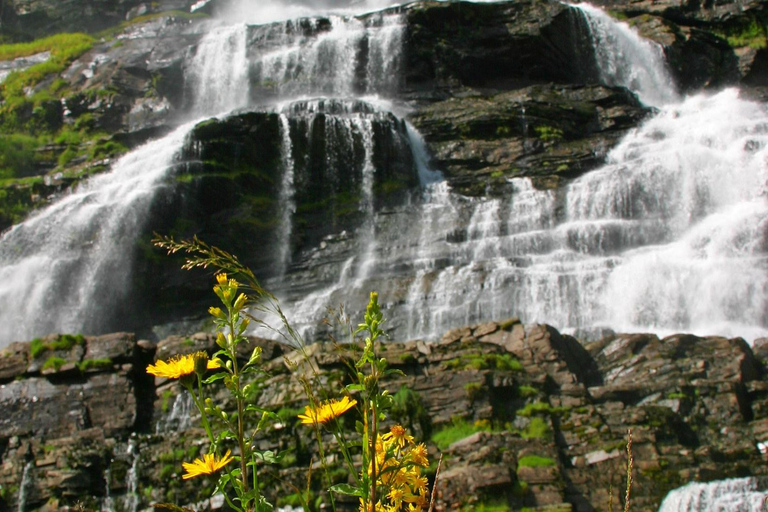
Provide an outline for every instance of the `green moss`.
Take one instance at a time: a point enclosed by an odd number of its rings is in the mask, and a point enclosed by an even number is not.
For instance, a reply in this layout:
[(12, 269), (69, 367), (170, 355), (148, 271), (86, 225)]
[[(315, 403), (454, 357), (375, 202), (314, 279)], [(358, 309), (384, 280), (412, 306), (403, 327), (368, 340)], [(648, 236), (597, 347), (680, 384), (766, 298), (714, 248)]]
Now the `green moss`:
[(473, 369), (477, 370), (490, 369), (502, 371), (523, 371), (522, 364), (509, 353), (499, 354), (490, 353), (484, 354), (480, 354), (462, 354), (459, 358), (455, 358), (443, 362), (442, 366), (447, 369)]
[(509, 504), (502, 499), (498, 500), (490, 501), (483, 501), (470, 505), (461, 508), (461, 512), (506, 512), (511, 510)]
[(526, 455), (528, 456), (521, 457), (518, 461), (518, 468), (525, 467), (551, 467), (556, 465), (556, 462), (552, 459), (548, 457), (544, 457), (536, 455)]
[(43, 141), (41, 137), (37, 137), (21, 134), (7, 134), (5, 135), (0, 135), (0, 178), (13, 178), (31, 175), (35, 172), (36, 154), (36, 150), (42, 145)]
[(167, 413), (170, 409), (170, 398), (174, 395), (173, 390), (168, 389), (163, 392), (161, 405), (161, 409), (163, 413)]
[(30, 352), (33, 359), (38, 357), (41, 353), (47, 350), (46, 346), (42, 339), (38, 338), (34, 338), (30, 343)]
[(555, 142), (559, 141), (563, 139), (563, 132), (561, 129), (544, 125), (540, 126), (536, 126), (534, 129), (539, 139), (545, 142)]
[(473, 401), (480, 395), (484, 387), (482, 383), (476, 382), (472, 382), (464, 385), (464, 389), (467, 394), (468, 398)]
[(517, 415), (525, 417), (530, 417), (536, 415), (549, 415), (562, 413), (566, 409), (559, 407), (554, 407), (546, 402), (536, 402), (528, 404), (516, 412)]
[(528, 398), (533, 397), (538, 395), (538, 389), (531, 386), (525, 385), (520, 385), (518, 388), (518, 395), (523, 398)]
[(431, 439), (438, 447), (442, 451), (446, 450), (450, 445), (475, 433), (482, 430), (487, 431), (491, 428), (485, 423), (477, 423), (471, 424), (463, 419), (454, 419), (451, 425), (443, 428), (434, 434)]
[(41, 369), (43, 371), (51, 369), (58, 371), (63, 365), (67, 363), (65, 359), (55, 356), (51, 356), (46, 360)]
[(550, 437), (551, 431), (549, 425), (542, 417), (534, 417), (521, 433), (521, 437), (524, 439), (542, 439)]
[(763, 49), (768, 47), (768, 26), (762, 21), (755, 18), (752, 18), (739, 24), (728, 26), (714, 32), (724, 38), (732, 48), (737, 48), (748, 47), (756, 49)]
[(112, 369), (113, 365), (113, 361), (109, 358), (101, 358), (99, 359), (86, 359), (81, 362), (77, 363), (77, 367), (81, 372), (85, 372), (91, 370), (107, 370)]

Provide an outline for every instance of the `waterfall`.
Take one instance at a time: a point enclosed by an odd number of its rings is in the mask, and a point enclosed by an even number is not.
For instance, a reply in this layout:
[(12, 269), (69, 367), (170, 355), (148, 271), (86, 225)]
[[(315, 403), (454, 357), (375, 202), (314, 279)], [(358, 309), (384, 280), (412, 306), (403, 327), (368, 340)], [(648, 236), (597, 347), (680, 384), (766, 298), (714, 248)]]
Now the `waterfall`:
[(105, 492), (105, 496), (101, 506), (101, 512), (115, 512), (115, 505), (113, 497), (111, 495), (111, 464), (107, 466), (104, 472)]
[(193, 403), (192, 396), (187, 392), (181, 392), (175, 396), (173, 404), (169, 412), (159, 419), (156, 425), (156, 434), (179, 432), (189, 429), (191, 425), (191, 418)]
[(766, 495), (764, 481), (761, 485), (757, 478), (741, 478), (714, 482), (704, 483), (692, 482), (669, 493), (660, 506), (659, 512), (763, 512)]
[(401, 17), (395, 14), (380, 14), (363, 20), (353, 17), (331, 16), (327, 18), (301, 19), (254, 27), (249, 49), (254, 56), (251, 64), (254, 78), (253, 86), (261, 97), (276, 96), (280, 98), (314, 95), (333, 95), (339, 97), (347, 97), (359, 94), (369, 94), (395, 92), (399, 78), (398, 67), (401, 53), (400, 48), (404, 26)]
[(372, 122), (368, 119), (355, 119), (353, 123), (354, 128), (362, 135), (364, 154), (361, 191), (362, 201), (362, 210), (364, 221), (360, 229), (361, 259), (357, 276), (358, 285), (362, 284), (368, 276), (375, 263), (375, 252), (376, 244), (374, 210), (374, 196), (373, 192), (374, 176), (373, 153), (373, 139), (374, 135)]
[(278, 269), (276, 273), (279, 279), (283, 279), (287, 268), (290, 262), (291, 250), (292, 217), (296, 210), (294, 176), (294, 168), (295, 164), (292, 153), (293, 149), (291, 138), (289, 118), (282, 112), (279, 116), (281, 140), (281, 157), (283, 174), (279, 194), (279, 202), (280, 214), (278, 232), (278, 252), (276, 264)]
[(128, 446), (127, 453), (131, 461), (131, 465), (126, 475), (126, 494), (124, 498), (123, 509), (127, 512), (137, 512), (141, 503), (139, 492), (139, 474), (140, 452), (138, 447), (138, 443), (135, 438), (130, 438)]
[(23, 471), (21, 481), (19, 485), (19, 491), (17, 503), (17, 512), (25, 512), (27, 500), (27, 495), (29, 491), (29, 488), (33, 483), (34, 476), (32, 471), (35, 466), (35, 460), (29, 460), (25, 465)]
[(194, 50), (192, 57), (187, 60), (185, 72), (186, 89), (194, 112), (199, 116), (225, 113), (248, 104), (249, 92), (247, 46), (247, 26), (243, 24), (236, 25), (219, 27), (206, 34)]
[(602, 81), (608, 85), (626, 87), (635, 92), (644, 104), (652, 106), (659, 106), (679, 100), (666, 64), (663, 50), (658, 44), (641, 38), (628, 24), (616, 21), (602, 10), (587, 3), (582, 3), (572, 6), (583, 13), (589, 27), (596, 58)]
[(131, 267), (136, 241), (145, 223), (145, 214), (173, 165), (177, 150), (195, 123), (190, 123), (180, 127), (163, 139), (152, 141), (119, 159), (109, 172), (92, 177), (47, 207), (40, 210), (24, 222), (15, 226), (0, 238), (0, 339), (4, 342), (30, 339), (53, 332), (105, 332), (123, 311), (120, 305), (130, 288)]

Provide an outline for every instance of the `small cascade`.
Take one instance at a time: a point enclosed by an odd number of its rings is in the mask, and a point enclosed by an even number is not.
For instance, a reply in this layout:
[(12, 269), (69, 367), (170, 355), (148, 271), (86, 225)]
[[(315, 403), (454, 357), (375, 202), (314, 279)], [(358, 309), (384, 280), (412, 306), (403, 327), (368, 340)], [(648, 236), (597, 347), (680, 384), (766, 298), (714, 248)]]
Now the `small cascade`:
[(131, 465), (126, 475), (126, 493), (123, 499), (123, 510), (126, 512), (137, 512), (141, 502), (138, 485), (139, 485), (139, 473), (140, 453), (137, 442), (135, 438), (131, 438), (128, 445), (127, 454), (131, 461)]
[(705, 483), (692, 482), (669, 493), (660, 506), (659, 512), (763, 512), (766, 495), (765, 482), (761, 482), (755, 478), (741, 478)]
[(590, 30), (596, 58), (602, 81), (608, 85), (626, 87), (636, 93), (641, 101), (646, 105), (657, 106), (679, 101), (673, 82), (666, 65), (663, 50), (660, 45), (639, 36), (628, 24), (616, 21), (602, 10), (587, 3), (581, 3), (573, 6), (583, 13)]
[(104, 500), (101, 505), (101, 512), (115, 512), (115, 503), (113, 498), (111, 495), (111, 464), (107, 466), (104, 472), (105, 494)]
[(374, 135), (372, 122), (368, 119), (355, 119), (353, 125), (362, 136), (364, 159), (362, 168), (361, 201), (361, 210), (364, 220), (360, 230), (359, 240), (362, 247), (360, 260), (356, 278), (359, 286), (367, 278), (375, 262), (375, 252), (376, 248), (374, 198), (373, 190), (374, 180), (373, 149), (373, 139)]
[(247, 56), (247, 25), (239, 24), (216, 28), (207, 34), (195, 48), (193, 56), (187, 61), (185, 73), (186, 88), (192, 112), (197, 116), (222, 114), (247, 105), (249, 96), (249, 66)]
[(173, 167), (175, 157), (194, 122), (179, 128), (164, 138), (150, 142), (119, 159), (108, 173), (100, 174), (80, 184), (77, 188), (7, 232), (0, 239), (0, 343), (23, 339), (30, 339), (53, 332), (105, 332), (116, 327), (113, 323), (126, 313), (123, 294), (130, 290), (131, 268), (136, 240), (144, 226), (145, 216), (165, 178)]
[(291, 247), (292, 219), (296, 209), (295, 194), (293, 147), (291, 139), (289, 118), (282, 112), (279, 116), (281, 143), (281, 159), (283, 172), (279, 194), (279, 201), (280, 213), (277, 244), (278, 250), (276, 265), (278, 279), (282, 280), (290, 263)]
[(175, 396), (173, 404), (169, 412), (162, 417), (156, 424), (156, 434), (179, 432), (184, 431), (190, 428), (191, 424), (191, 418), (193, 403), (191, 395), (187, 392), (181, 392)]
[(26, 512), (27, 497), (34, 480), (33, 470), (35, 466), (35, 460), (29, 460), (25, 465), (22, 473), (22, 477), (19, 486), (19, 492), (17, 502), (17, 512)]
[(310, 95), (327, 95), (346, 96), (395, 92), (399, 78), (398, 72), (404, 26), (400, 15), (389, 13), (378, 13), (365, 19), (337, 16), (323, 18), (290, 20), (282, 23), (253, 27), (249, 47), (252, 58), (253, 86), (258, 97), (275, 97), (286, 98)]

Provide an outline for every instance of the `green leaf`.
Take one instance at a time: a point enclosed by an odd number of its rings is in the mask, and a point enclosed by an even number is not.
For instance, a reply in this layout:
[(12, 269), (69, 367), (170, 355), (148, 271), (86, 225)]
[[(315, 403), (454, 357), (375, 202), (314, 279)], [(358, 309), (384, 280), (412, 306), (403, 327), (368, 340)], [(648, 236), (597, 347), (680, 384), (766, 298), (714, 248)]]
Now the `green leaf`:
[(406, 375), (404, 372), (398, 369), (388, 369), (381, 374), (381, 378), (383, 378), (394, 375), (395, 376), (401, 377), (405, 377)]
[[(258, 458), (268, 464), (275, 464), (279, 462), (283, 458), (283, 454), (277, 454), (270, 450), (263, 452), (253, 452), (254, 457)], [(254, 466), (257, 464), (253, 461), (246, 464), (249, 466)]]
[(343, 483), (332, 486), (328, 489), (331, 491), (340, 494), (350, 496), (362, 497), (363, 495), (362, 491), (358, 488), (352, 486), (348, 484)]
[(229, 375), (225, 372), (220, 372), (212, 375), (206, 378), (203, 382), (203, 383), (208, 384), (210, 384), (219, 380), (221, 380), (228, 376)]
[(345, 389), (350, 392), (359, 391), (364, 391), (366, 387), (362, 384), (350, 384), (346, 386), (345, 385)]

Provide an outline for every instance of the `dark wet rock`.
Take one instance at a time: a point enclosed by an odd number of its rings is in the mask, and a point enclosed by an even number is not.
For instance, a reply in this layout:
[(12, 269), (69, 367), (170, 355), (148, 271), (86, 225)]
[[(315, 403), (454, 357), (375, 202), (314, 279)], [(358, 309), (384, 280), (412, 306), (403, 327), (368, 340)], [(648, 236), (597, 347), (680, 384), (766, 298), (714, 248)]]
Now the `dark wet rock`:
[(549, 84), (533, 86), (492, 96), (477, 95), (450, 99), (424, 107), (411, 115), (410, 119), (423, 135), (433, 156), (433, 166), (442, 170), (455, 190), (471, 195), (500, 194), (504, 192), (506, 180), (515, 177), (530, 177), (541, 186), (555, 187), (561, 180), (578, 176), (602, 164), (607, 151), (631, 128), (648, 115), (649, 111), (641, 106), (633, 95), (622, 89), (612, 89), (599, 86), (561, 86)]

